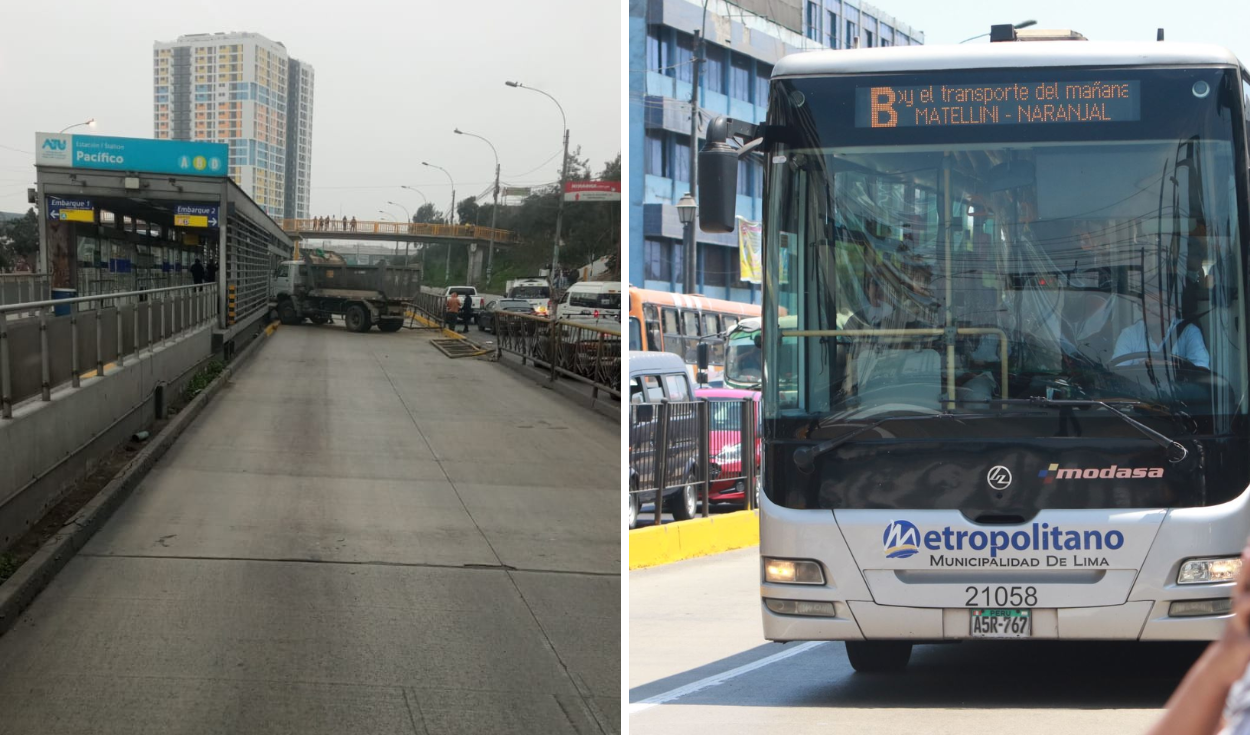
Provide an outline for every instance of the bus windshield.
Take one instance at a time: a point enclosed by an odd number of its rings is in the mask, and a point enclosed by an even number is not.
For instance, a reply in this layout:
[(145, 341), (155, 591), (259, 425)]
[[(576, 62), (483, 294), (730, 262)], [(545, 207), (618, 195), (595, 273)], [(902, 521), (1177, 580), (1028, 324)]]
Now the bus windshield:
[[(794, 436), (795, 426), (953, 413), (974, 418), (1005, 413), (1004, 398), (1122, 400), (1152, 407), (1156, 427), (1173, 434), (1226, 435), (1245, 432), (1247, 378), (1241, 218), (1245, 196), (1240, 82), (1234, 69), (1042, 69), (908, 74), (905, 82), (891, 76), (783, 79), (773, 85), (766, 245), (769, 283), (764, 310), (766, 376), (797, 376), (797, 390), (766, 378), (765, 409), (775, 436)], [(1044, 429), (1026, 420), (1007, 427), (1026, 437), (1057, 436), (1055, 413), (1037, 410), (1049, 417)], [(969, 421), (960, 430), (970, 437), (1002, 434), (1002, 423)], [(1114, 440), (1134, 435), (1123, 425), (1106, 430)], [(794, 328), (781, 328), (779, 313), (798, 316)], [(1100, 414), (1092, 423), (1118, 421)]]

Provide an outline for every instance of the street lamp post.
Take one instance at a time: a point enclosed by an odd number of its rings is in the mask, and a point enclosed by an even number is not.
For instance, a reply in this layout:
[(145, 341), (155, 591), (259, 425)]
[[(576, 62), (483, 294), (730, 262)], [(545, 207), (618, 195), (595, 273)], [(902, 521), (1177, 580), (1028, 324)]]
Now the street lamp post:
[(445, 169), (439, 166), (422, 161), (422, 165), (440, 170), (447, 176), (451, 185), (451, 208), (448, 213), (448, 224), (454, 225), (456, 216), (455, 207), (456, 196), (454, 180), (449, 172)]
[[(454, 226), (456, 223), (456, 196), (454, 179), (451, 175), (445, 168), (423, 161), (422, 165), (440, 170), (446, 175), (451, 186), (451, 207), (448, 212), (447, 219), (448, 224)], [(451, 245), (447, 245), (447, 270), (445, 278), (449, 279), (449, 266)], [(429, 244), (423, 244), (422, 251), (422, 257), (423, 273), (424, 275), (425, 254)]]
[(525, 86), (520, 81), (509, 81), (504, 83), (510, 87), (530, 90), (542, 94), (552, 100), (557, 106), (562, 117), (563, 135), (563, 154), (561, 174), (558, 196), (557, 219), (554, 238), (550, 277), (550, 286), (554, 290), (559, 260), (559, 253), (562, 230), (562, 216), (564, 200), (564, 191), (567, 180), (569, 137), (569, 131), (564, 110), (556, 98), (548, 93), (539, 89)]
[(496, 149), (486, 138), (472, 133), (468, 133), (456, 128), (454, 133), (481, 139), (489, 145), (495, 157), (496, 164), (495, 171), (495, 178), (493, 190), (491, 228), (488, 255), (486, 279), (488, 285), (493, 274), (493, 256), (495, 241), (495, 231), (498, 206), (500, 167)]
[[(1017, 30), (1035, 25), (1037, 21), (1030, 19), (1014, 24), (1012, 28)], [(960, 42), (960, 44), (983, 37), (991, 35), (990, 33), (983, 33), (964, 40)]]
[(60, 133), (64, 133), (69, 130), (73, 128), (81, 126), (85, 126), (94, 127), (96, 123), (95, 117), (89, 120), (71, 125), (61, 130)]
[(694, 223), (697, 211), (697, 204), (692, 194), (688, 191), (679, 201), (676, 206), (680, 222), (683, 226), (683, 242), (685, 252), (683, 274), (683, 292), (690, 295), (695, 293), (695, 281), (694, 266), (696, 262), (695, 253)]

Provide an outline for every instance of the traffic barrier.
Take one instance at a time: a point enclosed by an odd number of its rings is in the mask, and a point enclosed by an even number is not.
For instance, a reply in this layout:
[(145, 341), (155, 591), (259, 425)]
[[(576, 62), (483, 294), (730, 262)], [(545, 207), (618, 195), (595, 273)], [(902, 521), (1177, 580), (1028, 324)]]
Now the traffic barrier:
[(573, 321), (546, 319), (526, 314), (497, 312), (492, 315), (498, 353), (507, 352), (521, 356), (523, 365), (527, 360), (551, 371), (551, 381), (563, 377), (592, 385), (595, 398), (601, 390), (615, 397), (620, 398), (621, 350), (621, 334), (618, 329), (578, 323)]
[(757, 511), (740, 511), (731, 513), (633, 530), (628, 534), (629, 556), (629, 569), (634, 570), (759, 545), (759, 524)]
[(711, 502), (736, 502), (739, 493), (746, 510), (754, 509), (759, 473), (759, 445), (755, 433), (758, 403), (753, 399), (713, 399), (689, 401), (662, 400), (657, 403), (631, 403), (629, 427), (629, 486), (627, 490), (632, 523), (641, 523), (641, 507), (649, 502), (654, 505), (651, 525), (661, 525), (664, 507), (668, 503), (679, 520), (701, 512), (703, 517), (709, 517)]

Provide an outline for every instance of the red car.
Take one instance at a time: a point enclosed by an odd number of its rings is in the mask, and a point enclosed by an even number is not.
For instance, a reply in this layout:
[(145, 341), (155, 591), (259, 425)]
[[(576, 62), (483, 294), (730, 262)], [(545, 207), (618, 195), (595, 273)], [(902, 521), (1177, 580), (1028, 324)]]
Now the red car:
[(745, 505), (745, 474), (743, 470), (741, 446), (741, 401), (751, 397), (755, 402), (756, 425), (755, 436), (755, 468), (757, 480), (759, 476), (761, 442), (760, 438), (759, 403), (761, 395), (759, 391), (719, 388), (696, 389), (696, 397), (711, 401), (709, 449), (710, 453), (709, 472), (711, 479), (709, 491), (709, 501), (715, 503), (733, 503)]

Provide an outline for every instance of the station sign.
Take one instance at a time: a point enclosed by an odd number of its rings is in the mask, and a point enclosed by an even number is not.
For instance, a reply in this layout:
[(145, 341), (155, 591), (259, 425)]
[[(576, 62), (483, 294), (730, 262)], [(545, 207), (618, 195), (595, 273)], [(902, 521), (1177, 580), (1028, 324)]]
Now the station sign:
[(564, 201), (569, 202), (621, 202), (621, 183), (617, 181), (570, 181), (565, 183), (564, 190)]
[(213, 177), (225, 177), (228, 173), (229, 146), (224, 143), (215, 143), (48, 133), (36, 133), (36, 165)]
[(182, 227), (217, 228), (219, 209), (217, 205), (197, 204), (177, 204), (175, 207), (174, 226)]
[(96, 223), (95, 210), (92, 200), (77, 198), (62, 198), (49, 196), (46, 211), (49, 220), (60, 221)]

